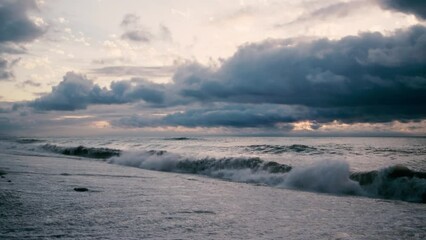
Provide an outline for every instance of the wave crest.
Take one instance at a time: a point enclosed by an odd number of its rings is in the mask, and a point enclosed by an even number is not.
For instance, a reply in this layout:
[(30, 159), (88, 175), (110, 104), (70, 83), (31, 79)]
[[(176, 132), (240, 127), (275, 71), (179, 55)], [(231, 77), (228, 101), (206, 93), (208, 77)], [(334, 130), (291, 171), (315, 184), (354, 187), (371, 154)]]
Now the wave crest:
[(351, 175), (351, 179), (358, 181), (364, 190), (371, 196), (380, 196), (381, 198), (402, 200), (412, 202), (419, 202), (426, 203), (426, 173), (414, 171), (402, 165), (397, 165), (374, 171), (358, 173), (354, 173)]
[(130, 166), (153, 170), (200, 174), (205, 174), (209, 172), (227, 169), (228, 170), (248, 169), (254, 172), (259, 171), (265, 171), (271, 173), (283, 173), (288, 172), (293, 168), (290, 166), (273, 162), (266, 162), (258, 158), (231, 157), (227, 158), (212, 158), (208, 157), (200, 159), (191, 158), (161, 150), (149, 150), (151, 151), (133, 152), (125, 152), (120, 156), (109, 159), (108, 162), (117, 164)]
[(41, 147), (45, 150), (56, 153), (73, 156), (77, 156), (91, 158), (102, 159), (106, 159), (115, 156), (119, 156), (121, 152), (121, 151), (116, 149), (102, 148), (95, 148), (82, 146), (72, 147), (64, 147), (50, 144), (46, 144)]

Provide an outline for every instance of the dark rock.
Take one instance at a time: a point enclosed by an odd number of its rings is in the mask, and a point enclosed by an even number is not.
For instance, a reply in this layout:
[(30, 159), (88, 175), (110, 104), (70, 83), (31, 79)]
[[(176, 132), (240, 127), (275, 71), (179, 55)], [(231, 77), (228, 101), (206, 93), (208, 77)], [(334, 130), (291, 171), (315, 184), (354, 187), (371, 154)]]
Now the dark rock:
[(74, 188), (74, 191), (80, 192), (84, 192), (88, 191), (88, 188), (81, 187), (78, 187)]
[(13, 182), (10, 180), (6, 181), (9, 182)]

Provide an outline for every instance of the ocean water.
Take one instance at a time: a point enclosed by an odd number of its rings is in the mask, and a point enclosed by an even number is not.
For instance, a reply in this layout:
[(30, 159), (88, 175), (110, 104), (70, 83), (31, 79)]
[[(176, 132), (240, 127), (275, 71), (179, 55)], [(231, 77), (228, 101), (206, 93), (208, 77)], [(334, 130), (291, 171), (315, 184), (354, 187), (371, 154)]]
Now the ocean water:
[[(95, 138), (4, 138), (0, 140), (0, 217), (0, 239), (47, 239), (51, 238), (76, 239), (310, 239), (426, 239), (426, 138), (410, 138), (288, 137), (183, 137), (171, 138), (121, 137), (99, 137)], [(88, 188), (86, 192), (77, 192), (73, 188)]]

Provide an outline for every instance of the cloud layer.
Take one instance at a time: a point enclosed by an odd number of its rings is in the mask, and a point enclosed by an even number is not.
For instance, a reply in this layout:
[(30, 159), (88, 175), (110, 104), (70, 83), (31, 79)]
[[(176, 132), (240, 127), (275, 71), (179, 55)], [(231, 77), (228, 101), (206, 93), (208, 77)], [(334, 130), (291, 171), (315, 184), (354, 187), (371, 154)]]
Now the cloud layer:
[(218, 67), (210, 67), (196, 63), (186, 64), (177, 69), (173, 78), (173, 84), (157, 84), (140, 79), (112, 82), (109, 88), (102, 88), (85, 77), (74, 73), (68, 73), (62, 82), (47, 95), (28, 104), (38, 110), (71, 110), (83, 109), (92, 104), (122, 104), (142, 101), (151, 107), (169, 107), (182, 106), (182, 111), (155, 118), (136, 115), (116, 121), (116, 125), (136, 127), (168, 126), (203, 127), (274, 127), (301, 121), (309, 121), (321, 124), (336, 120), (347, 123), (366, 122), (416, 121), (426, 118), (426, 37), (426, 28), (422, 26), (414, 26), (408, 29), (399, 30), (388, 36), (377, 33), (363, 33), (358, 36), (351, 36), (338, 40), (321, 39), (302, 43), (296, 43), (290, 39), (284, 40), (270, 40), (255, 44), (248, 44), (239, 48), (237, 52)]

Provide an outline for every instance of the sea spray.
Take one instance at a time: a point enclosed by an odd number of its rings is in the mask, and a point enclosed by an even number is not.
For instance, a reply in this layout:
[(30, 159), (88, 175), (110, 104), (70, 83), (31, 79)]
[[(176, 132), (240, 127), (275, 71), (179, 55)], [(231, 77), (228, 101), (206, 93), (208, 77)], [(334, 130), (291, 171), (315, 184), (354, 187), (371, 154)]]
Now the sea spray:
[(358, 195), (365, 195), (365, 194), (359, 183), (350, 179), (350, 171), (349, 164), (343, 161), (329, 160), (324, 160), (308, 166), (300, 167), (295, 168), (287, 174), (287, 178), (284, 184), (287, 187), (311, 191), (328, 193)]
[(140, 168), (144, 169), (161, 171), (172, 172), (178, 172), (176, 167), (179, 162), (182, 158), (182, 156), (164, 151), (156, 151), (153, 150), (149, 151), (142, 151), (126, 152), (121, 155), (117, 157), (113, 157), (107, 160), (109, 163), (128, 166)]

